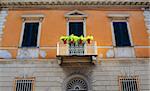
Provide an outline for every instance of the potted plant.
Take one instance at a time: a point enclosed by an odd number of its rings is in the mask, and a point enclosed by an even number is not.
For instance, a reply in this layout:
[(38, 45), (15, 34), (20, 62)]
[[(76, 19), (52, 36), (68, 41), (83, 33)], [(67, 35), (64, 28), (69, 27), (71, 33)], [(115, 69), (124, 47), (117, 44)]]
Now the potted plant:
[(90, 43), (90, 41), (93, 40), (93, 36), (87, 36), (86, 39), (88, 43), (89, 45)]
[(73, 44), (74, 43), (78, 43), (79, 39), (79, 37), (74, 35), (75, 34), (71, 34), (69, 37), (69, 43)]
[(74, 35), (73, 37), (75, 45), (76, 43), (77, 45), (80, 38), (79, 37)]
[(63, 44), (67, 44), (67, 42), (69, 38), (68, 36), (61, 36), (60, 39), (61, 40), (65, 43)]
[(65, 43), (63, 44), (67, 44), (68, 41), (71, 45), (72, 44), (77, 43), (82, 44), (86, 41), (87, 41), (89, 45), (90, 43), (90, 41), (93, 40), (93, 36), (82, 37), (84, 36), (82, 34), (80, 37), (76, 36), (73, 34), (69, 35), (71, 36), (61, 36), (60, 39), (61, 40)]
[(79, 44), (83, 44), (81, 43), (85, 42), (86, 38), (85, 37), (84, 38), (82, 34), (79, 38)]
[(74, 34), (71, 34), (69, 37), (69, 43), (73, 44), (74, 42)]

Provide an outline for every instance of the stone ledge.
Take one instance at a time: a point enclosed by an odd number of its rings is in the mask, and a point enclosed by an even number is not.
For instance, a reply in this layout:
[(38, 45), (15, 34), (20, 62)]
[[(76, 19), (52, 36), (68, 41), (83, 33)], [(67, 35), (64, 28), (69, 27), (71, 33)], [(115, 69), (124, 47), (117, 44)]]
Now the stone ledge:
[[(30, 63), (37, 63), (35, 64), (42, 63), (57, 63), (57, 59), (53, 58), (55, 59), (0, 59), (0, 64), (4, 64), (19, 63), (27, 64)], [(125, 62), (123, 63), (130, 62), (149, 62), (150, 60), (150, 58), (109, 58), (107, 59), (98, 59), (99, 62)]]
[(136, 1), (130, 0), (116, 0), (118, 1), (114, 0), (116, 1), (110, 0), (20, 0), (22, 1), (18, 0), (2, 0), (0, 3), (0, 8), (25, 8), (23, 7), (34, 8), (32, 7), (37, 8), (39, 7), (40, 9), (41, 7), (46, 8), (51, 7), (62, 6), (60, 7), (58, 8), (62, 8), (63, 5), (65, 8), (68, 4), (69, 7), (70, 5), (75, 6), (79, 6), (77, 5), (84, 6), (92, 6), (90, 7), (95, 6), (93, 7), (98, 6), (106, 6), (104, 7), (109, 6), (107, 7), (113, 6), (117, 7), (120, 6), (125, 7), (129, 7), (129, 5), (131, 9), (131, 5), (133, 7), (137, 7), (137, 6), (141, 8), (148, 7), (149, 7), (150, 3), (149, 0), (134, 0)]

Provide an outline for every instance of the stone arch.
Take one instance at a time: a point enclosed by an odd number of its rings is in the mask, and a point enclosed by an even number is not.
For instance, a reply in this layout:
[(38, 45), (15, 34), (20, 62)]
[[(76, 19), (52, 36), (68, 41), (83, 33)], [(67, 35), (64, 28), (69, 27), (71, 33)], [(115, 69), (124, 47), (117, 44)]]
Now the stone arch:
[(81, 91), (79, 90), (86, 91), (91, 91), (90, 88), (90, 84), (88, 83), (90, 83), (87, 77), (83, 75), (79, 74), (74, 74), (70, 76), (65, 79), (63, 86), (63, 91)]

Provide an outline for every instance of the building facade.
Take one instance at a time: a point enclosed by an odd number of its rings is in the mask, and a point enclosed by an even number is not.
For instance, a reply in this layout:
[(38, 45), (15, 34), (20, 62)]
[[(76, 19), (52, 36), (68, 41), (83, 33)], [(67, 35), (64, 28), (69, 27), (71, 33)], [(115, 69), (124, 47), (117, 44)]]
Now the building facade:
[[(0, 91), (150, 91), (150, 21), (150, 0), (0, 0)], [(67, 44), (61, 41), (59, 37), (73, 34), (81, 38), (81, 36), (85, 37), (89, 35), (92, 35), (94, 39), (89, 43), (85, 41), (81, 44), (72, 43), (67, 40)]]

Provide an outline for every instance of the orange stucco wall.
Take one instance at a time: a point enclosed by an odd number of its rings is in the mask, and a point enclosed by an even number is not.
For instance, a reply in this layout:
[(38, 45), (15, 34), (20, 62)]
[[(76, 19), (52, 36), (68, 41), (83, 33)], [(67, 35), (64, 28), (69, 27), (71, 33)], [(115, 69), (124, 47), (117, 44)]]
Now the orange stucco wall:
[[(59, 41), (59, 37), (62, 35), (66, 35), (67, 33), (66, 18), (65, 20), (64, 14), (65, 14), (70, 11), (68, 10), (23, 10), (25, 11), (19, 10), (13, 10), (8, 12), (7, 20), (5, 24), (4, 33), (2, 41), (2, 47), (18, 47), (19, 45), (22, 28), (22, 22), (21, 15), (26, 14), (44, 14), (45, 16), (43, 21), (42, 22), (41, 32), (40, 43), (40, 47), (55, 47), (57, 42)], [(88, 14), (88, 16), (86, 22), (86, 35), (90, 35), (90, 34), (94, 36), (94, 40), (97, 41), (98, 46), (112, 46), (112, 34), (110, 20), (107, 16), (108, 13), (121, 13), (123, 12), (121, 11), (111, 11), (91, 10), (84, 10), (82, 11)], [(122, 13), (127, 13), (130, 14), (129, 22), (132, 39), (134, 46), (149, 46), (150, 41), (148, 39), (148, 33), (147, 33), (144, 21), (143, 11), (125, 11)], [(47, 58), (56, 56), (56, 49), (49, 49), (51, 50), (46, 50), (47, 54)], [(140, 54), (144, 55), (145, 58), (145, 56), (149, 56), (148, 54), (144, 52), (146, 49), (136, 49), (137, 54), (136, 52), (137, 57), (141, 57)], [(99, 49), (99, 53), (106, 55), (106, 51), (109, 49), (105, 48), (107, 49)], [(15, 54), (16, 51), (12, 51), (15, 57), (16, 52)]]

